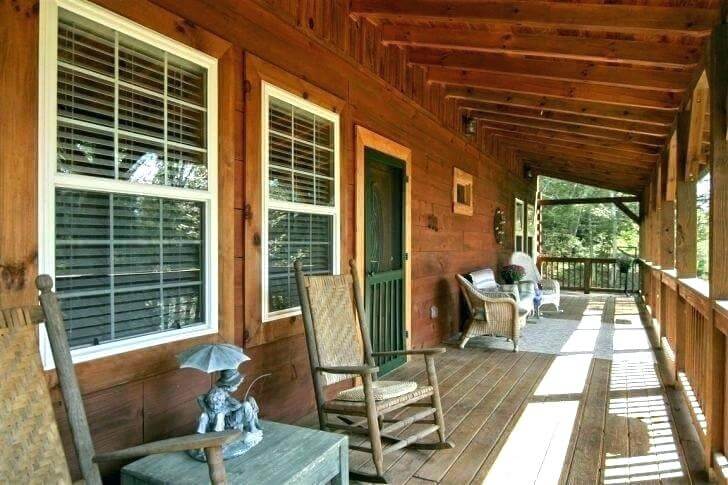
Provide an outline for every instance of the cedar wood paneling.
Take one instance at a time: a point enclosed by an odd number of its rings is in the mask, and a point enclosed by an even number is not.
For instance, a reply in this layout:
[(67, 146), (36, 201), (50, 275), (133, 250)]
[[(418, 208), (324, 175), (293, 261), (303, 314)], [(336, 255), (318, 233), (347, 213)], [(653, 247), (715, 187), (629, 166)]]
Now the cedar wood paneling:
[[(254, 221), (259, 201), (249, 193), (258, 180), (246, 180), (246, 175), (258, 177), (257, 160), (246, 160), (247, 146), (259, 140), (245, 137), (245, 110), (251, 100), (245, 98), (245, 59), (251, 55), (342, 101), (342, 263), (354, 256), (354, 126), (359, 124), (413, 150), (412, 194), (412, 346), (419, 347), (438, 344), (457, 328), (459, 305), (454, 273), (500, 264), (512, 249), (512, 236), (502, 248), (496, 245), (492, 233), (492, 218), (496, 206), (505, 210), (512, 234), (513, 196), (530, 201), (535, 199), (535, 185), (514, 174), (522, 171), (504, 154), (492, 153), (497, 162), (447, 127), (457, 124), (457, 113), (435, 85), (427, 85), (419, 68), (405, 65), (395, 49), (383, 48), (376, 40), (377, 32), (370, 23), (357, 23), (346, 15), (344, 2), (292, 0), (273, 6), (251, 0), (137, 0), (132, 7), (122, 0), (96, 0), (100, 4), (177, 39), (220, 57), (220, 272), (221, 338), (241, 344), (258, 328), (260, 315), (246, 314), (246, 303), (259, 289), (259, 271), (246, 263), (246, 244), (255, 236), (250, 224), (243, 219), (244, 204), (250, 204)], [(38, 4), (32, 0), (0, 0), (0, 97), (4, 102), (0, 115), (0, 266), (0, 306), (34, 302), (37, 244), (37, 94)], [(106, 450), (191, 431), (197, 412), (194, 397), (210, 385), (210, 378), (191, 371), (175, 370), (174, 354), (189, 345), (190, 341), (151, 348), (77, 366), (97, 449)], [(312, 410), (313, 404), (307, 357), (300, 329), (261, 345), (245, 346), (253, 361), (244, 368), (249, 377), (271, 373), (254, 391), (265, 418), (292, 421)], [(475, 211), (473, 216), (453, 215), (451, 207), (451, 183), (454, 165), (475, 176)], [(70, 442), (54, 374), (48, 375), (66, 444)], [(439, 317), (430, 319), (430, 306), (438, 306)], [(437, 230), (427, 227), (435, 216)], [(119, 463), (106, 470), (113, 473)]]

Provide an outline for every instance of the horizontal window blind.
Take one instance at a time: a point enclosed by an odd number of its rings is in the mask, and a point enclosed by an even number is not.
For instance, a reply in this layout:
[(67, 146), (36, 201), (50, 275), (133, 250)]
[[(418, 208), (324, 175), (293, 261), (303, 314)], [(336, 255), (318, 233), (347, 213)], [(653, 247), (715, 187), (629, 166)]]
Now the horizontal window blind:
[(56, 189), (56, 286), (64, 313), (70, 343), (73, 348), (99, 344), (110, 340), (180, 328), (202, 323), (204, 301), (203, 248), (204, 203), (144, 196), (124, 195), (64, 189)]
[[(103, 21), (96, 21), (59, 7), (58, 12), (56, 62), (56, 159), (52, 193), (54, 197), (53, 236), (56, 290), (62, 307), (70, 345), (74, 350), (124, 339), (207, 325), (210, 273), (206, 263), (209, 259), (210, 217), (217, 217), (210, 209), (215, 194), (211, 191), (209, 148), (208, 89), (212, 89), (207, 68), (180, 56), (185, 48), (173, 53), (134, 37), (108, 27)], [(123, 185), (123, 194), (109, 188)], [(199, 190), (192, 197), (188, 191), (174, 189)], [(189, 56), (208, 66), (199, 56)]]
[(264, 285), (267, 289), (267, 309), (269, 314), (281, 313), (299, 306), (298, 297), (293, 270), (295, 260), (301, 260), (307, 274), (331, 274), (334, 270), (334, 253), (337, 236), (334, 232), (337, 213), (335, 187), (335, 159), (336, 151), (333, 121), (286, 100), (271, 95), (268, 99), (267, 153), (268, 199), (267, 228), (268, 256)]
[(60, 9), (58, 39), (58, 172), (102, 177), (141, 183), (200, 189), (207, 189), (207, 140), (206, 80), (205, 69), (156, 47), (134, 39), (70, 12)]

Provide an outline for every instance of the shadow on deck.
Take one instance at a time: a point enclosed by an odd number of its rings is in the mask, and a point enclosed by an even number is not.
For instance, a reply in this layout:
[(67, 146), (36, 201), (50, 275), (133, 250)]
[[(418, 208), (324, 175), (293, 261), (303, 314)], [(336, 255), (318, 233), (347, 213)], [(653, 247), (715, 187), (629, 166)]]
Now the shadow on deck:
[[(707, 478), (703, 463), (694, 457), (697, 438), (686, 416), (685, 405), (678, 393), (662, 384), (656, 365), (653, 351), (637, 305), (630, 296), (596, 295), (564, 295), (562, 313), (548, 312), (539, 320), (531, 320), (523, 331), (520, 353), (509, 352), (510, 344), (496, 337), (473, 339), (463, 351), (451, 346), (437, 364), (449, 440), (456, 444), (455, 449), (435, 452), (411, 451), (397, 452), (385, 457), (387, 475), (393, 483), (480, 483), (503, 484), (539, 483), (610, 484), (633, 483), (705, 483)], [(387, 379), (425, 380), (424, 365), (415, 360), (388, 374)], [(350, 457), (352, 468), (372, 469), (368, 455), (352, 450)], [(315, 426), (315, 416), (305, 421)]]

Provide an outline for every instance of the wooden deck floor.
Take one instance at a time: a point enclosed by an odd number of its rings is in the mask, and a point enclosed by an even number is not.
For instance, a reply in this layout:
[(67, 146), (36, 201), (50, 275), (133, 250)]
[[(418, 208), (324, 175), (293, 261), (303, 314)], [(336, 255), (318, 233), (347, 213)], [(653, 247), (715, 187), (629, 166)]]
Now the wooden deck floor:
[[(654, 356), (634, 302), (628, 298), (591, 296), (566, 298), (564, 313), (529, 324), (527, 341), (539, 343), (538, 332), (547, 340), (550, 326), (553, 332), (573, 327), (570, 337), (551, 353), (525, 351), (514, 353), (488, 345), (488, 338), (465, 350), (450, 348), (437, 364), (448, 435), (455, 449), (433, 452), (412, 451), (396, 452), (385, 457), (387, 475), (393, 483), (423, 484), (432, 483), (546, 484), (635, 483), (701, 483), (704, 472), (685, 458), (684, 447), (693, 439), (673, 414), (680, 404), (670, 402), (669, 391), (662, 384), (654, 363)], [(386, 378), (424, 380), (424, 365), (416, 359), (394, 371)], [(371, 465), (367, 455), (351, 451), (351, 468), (369, 469)], [(608, 358), (595, 358), (597, 345), (603, 346), (606, 341), (610, 346)]]

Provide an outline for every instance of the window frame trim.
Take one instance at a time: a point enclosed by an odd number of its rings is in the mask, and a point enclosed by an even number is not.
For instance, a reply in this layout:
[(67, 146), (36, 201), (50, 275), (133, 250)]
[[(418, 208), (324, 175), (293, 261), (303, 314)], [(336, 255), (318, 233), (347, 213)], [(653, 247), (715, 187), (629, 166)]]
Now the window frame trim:
[[(301, 306), (270, 312), (268, 308), (268, 259), (267, 255), (268, 239), (268, 213), (270, 209), (332, 216), (332, 274), (336, 275), (340, 274), (341, 261), (340, 192), (341, 177), (340, 168), (340, 114), (320, 106), (262, 79), (261, 94), (261, 232), (261, 319), (264, 324), (286, 318), (301, 315)], [(271, 200), (269, 196), (269, 105), (271, 96), (303, 109), (332, 122), (334, 135), (334, 206), (328, 206)]]
[[(219, 333), (218, 222), (218, 59), (141, 25), (127, 18), (84, 0), (41, 0), (39, 16), (38, 131), (38, 273), (51, 275), (55, 279), (55, 188), (66, 188), (117, 194), (128, 194), (202, 202), (205, 208), (204, 245), (205, 324), (186, 328), (120, 339), (95, 346), (73, 349), (71, 353), (74, 364), (181, 340)], [(57, 169), (57, 134), (58, 122), (57, 99), (58, 25), (60, 8), (81, 16), (138, 40), (159, 48), (207, 70), (206, 90), (207, 190), (202, 190), (140, 183), (75, 174), (58, 174)], [(41, 324), (39, 343), (42, 362), (46, 370), (55, 368), (45, 327)]]

